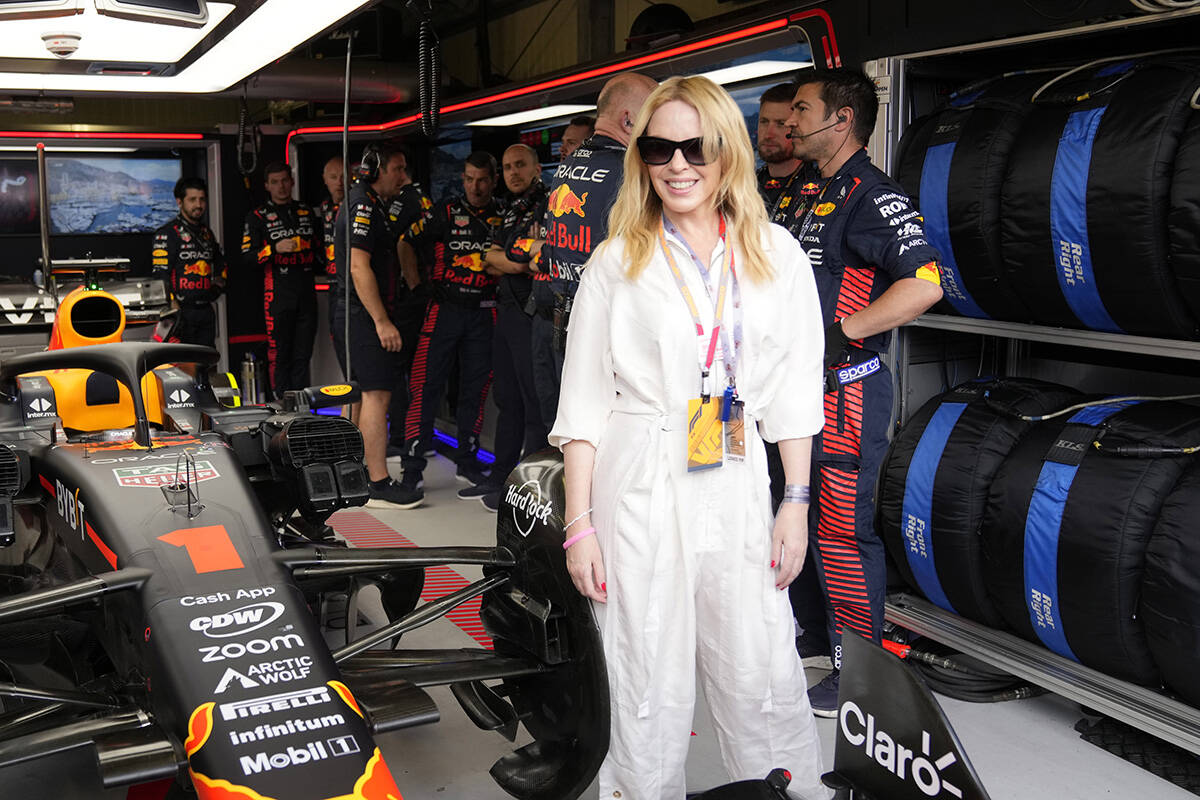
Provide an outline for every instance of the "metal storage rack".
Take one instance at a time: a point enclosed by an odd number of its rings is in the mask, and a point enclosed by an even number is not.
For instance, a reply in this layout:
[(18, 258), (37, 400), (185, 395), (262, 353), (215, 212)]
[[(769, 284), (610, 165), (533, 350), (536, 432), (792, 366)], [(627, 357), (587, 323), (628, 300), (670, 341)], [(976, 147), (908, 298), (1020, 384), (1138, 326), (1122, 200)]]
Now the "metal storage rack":
[[(953, 614), (909, 593), (889, 595), (884, 615), (889, 622), (973, 656), (1029, 682), (1200, 756), (1200, 710), (1147, 688), (1123, 681), (1062, 657), (1041, 646)], [(1174, 340), (926, 313), (897, 332), (888, 363), (905, 391), (911, 384), (911, 335), (921, 328), (1003, 339), (1009, 368), (1026, 363), (1031, 342), (1195, 362), (1200, 362), (1200, 342)], [(907, 60), (967, 51), (999, 49), (1039, 41), (1169, 24), (1200, 14), (1200, 8), (1137, 19), (1103, 23), (1006, 40), (986, 42), (878, 60), (867, 65), (868, 73), (875, 76), (880, 87), (881, 111), (870, 151), (874, 161), (892, 171), (895, 147), (906, 124), (904, 114), (909, 88), (906, 84)], [(897, 395), (898, 419), (908, 418), (906, 395)]]

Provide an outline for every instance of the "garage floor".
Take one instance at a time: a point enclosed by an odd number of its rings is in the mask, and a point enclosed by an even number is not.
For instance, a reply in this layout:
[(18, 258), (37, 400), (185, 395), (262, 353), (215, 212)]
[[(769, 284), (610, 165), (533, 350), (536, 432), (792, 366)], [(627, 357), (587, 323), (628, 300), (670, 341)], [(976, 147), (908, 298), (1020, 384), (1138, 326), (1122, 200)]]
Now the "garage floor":
[[(1072, 727), (1082, 715), (1074, 704), (1049, 695), (1024, 701), (980, 705), (939, 698), (993, 800), (1095, 800), (1099, 798), (1150, 798), (1154, 800), (1184, 800), (1195, 796), (1081, 740)], [(386, 734), (378, 739), (405, 800), (480, 800), (506, 797), (487, 774), (492, 763), (514, 747), (496, 734), (479, 730), (466, 717), (446, 688), (430, 689), (443, 717), (438, 724)], [(432, 459), (425, 475), (426, 504), (412, 511), (342, 511), (332, 522), (349, 541), (363, 546), (401, 543), (396, 534), (417, 545), (493, 545), (496, 518), (477, 501), (460, 501), (454, 494), (463, 485), (455, 480), (453, 465), (441, 456)], [(125, 790), (104, 791), (95, 779), (93, 753), (87, 748), (0, 771), (0, 799), (27, 798), (138, 800), (139, 794)], [(687, 770), (689, 790), (702, 790), (726, 782), (706, 708), (698, 707)], [(405, 647), (476, 647), (483, 632), (467, 609), (454, 620), (446, 618), (404, 636)], [(428, 590), (444, 593), (481, 576), (477, 568), (440, 569), (429, 577)], [(833, 762), (834, 720), (817, 721), (827, 769)], [(363, 614), (376, 618), (383, 614), (375, 598), (363, 597)], [(341, 644), (343, 632), (330, 631), (330, 644)], [(821, 672), (809, 672), (810, 683), (822, 678)], [(582, 797), (597, 798), (595, 785)], [(528, 742), (522, 731), (515, 746)]]

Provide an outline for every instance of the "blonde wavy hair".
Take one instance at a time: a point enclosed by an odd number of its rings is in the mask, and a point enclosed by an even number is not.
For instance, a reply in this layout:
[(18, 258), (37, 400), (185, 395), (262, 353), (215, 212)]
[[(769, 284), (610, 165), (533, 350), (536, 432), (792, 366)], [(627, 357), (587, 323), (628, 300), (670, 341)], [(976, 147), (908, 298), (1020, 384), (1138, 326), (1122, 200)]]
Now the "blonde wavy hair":
[(738, 273), (756, 282), (768, 281), (775, 274), (763, 247), (763, 232), (768, 220), (755, 176), (753, 151), (745, 122), (735, 102), (719, 85), (704, 77), (670, 77), (651, 93), (638, 114), (624, 161), (624, 180), (609, 216), (608, 238), (623, 237), (624, 257), (627, 262), (626, 275), (632, 281), (637, 279), (648, 265), (658, 244), (658, 233), (662, 212), (662, 200), (654, 190), (648, 171), (636, 148), (636, 139), (644, 133), (653, 114), (668, 101), (681, 100), (694, 108), (699, 114), (706, 161), (720, 165), (720, 179), (714, 198), (716, 207), (725, 217), (728, 238), (739, 255)]

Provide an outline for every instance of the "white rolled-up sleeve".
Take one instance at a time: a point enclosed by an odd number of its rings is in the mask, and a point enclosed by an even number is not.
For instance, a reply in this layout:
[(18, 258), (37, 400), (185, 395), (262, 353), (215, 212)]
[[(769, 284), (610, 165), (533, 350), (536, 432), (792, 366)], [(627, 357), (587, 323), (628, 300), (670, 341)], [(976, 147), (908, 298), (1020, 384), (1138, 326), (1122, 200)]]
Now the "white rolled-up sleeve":
[(551, 445), (561, 449), (564, 444), (573, 440), (584, 440), (598, 447), (616, 398), (612, 345), (610, 273), (614, 266), (605, 262), (602, 254), (598, 253), (585, 270), (571, 311), (557, 413), (553, 428), (548, 438)]
[(763, 439), (771, 442), (812, 436), (820, 432), (824, 423), (823, 401), (824, 381), (824, 332), (819, 298), (811, 264), (799, 243), (782, 229), (772, 226), (771, 249), (780, 287), (779, 302), (784, 303), (789, 330), (785, 339), (788, 345), (781, 367), (781, 378), (759, 421), (759, 430)]

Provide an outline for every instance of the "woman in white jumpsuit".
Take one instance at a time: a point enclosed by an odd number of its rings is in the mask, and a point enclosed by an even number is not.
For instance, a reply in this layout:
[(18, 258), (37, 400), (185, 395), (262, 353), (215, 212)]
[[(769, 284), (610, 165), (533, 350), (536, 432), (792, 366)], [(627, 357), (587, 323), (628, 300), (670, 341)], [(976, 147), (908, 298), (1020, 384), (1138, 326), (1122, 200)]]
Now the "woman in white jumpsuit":
[[(752, 151), (742, 117), (730, 96), (705, 78), (673, 78), (650, 95), (633, 129), (638, 145), (625, 155), (625, 180), (610, 217), (610, 238), (588, 261), (571, 318), (558, 414), (549, 440), (564, 451), (566, 470), (567, 563), (577, 589), (593, 600), (604, 642), (613, 705), (609, 753), (599, 774), (601, 800), (682, 800), (697, 669), (714, 721), (723, 762), (733, 781), (764, 777), (776, 766), (790, 770), (792, 796), (808, 800), (830, 796), (819, 782), (822, 763), (785, 588), (799, 572), (807, 546), (807, 503), (786, 503), (772, 521), (763, 439), (779, 442), (791, 493), (807, 495), (810, 438), (821, 429), (823, 331), (811, 264), (798, 244), (784, 229), (768, 224), (754, 179)], [(701, 373), (710, 360), (706, 391), (717, 404), (734, 379), (745, 422), (743, 461), (727, 446), (721, 467), (688, 471), (689, 401), (701, 397)]]

